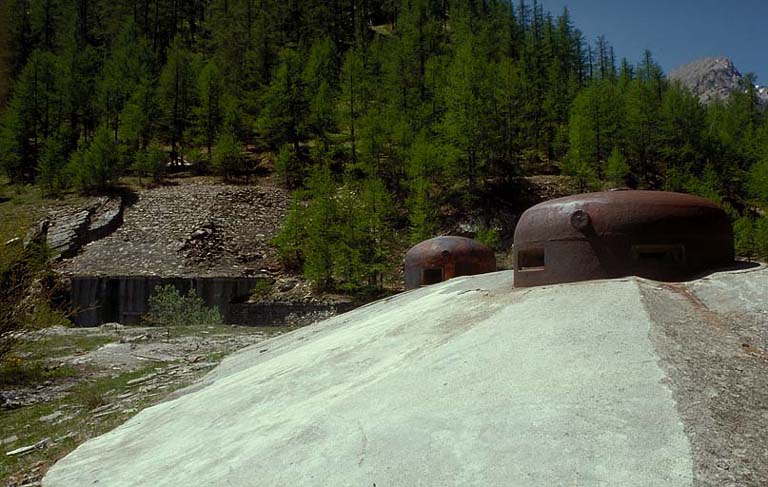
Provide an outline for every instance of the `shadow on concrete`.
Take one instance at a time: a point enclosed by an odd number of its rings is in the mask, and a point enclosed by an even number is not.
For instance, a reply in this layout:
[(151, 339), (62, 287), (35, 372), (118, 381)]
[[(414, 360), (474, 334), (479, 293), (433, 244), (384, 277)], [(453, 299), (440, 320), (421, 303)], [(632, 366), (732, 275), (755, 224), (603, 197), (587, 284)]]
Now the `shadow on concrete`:
[(712, 269), (706, 271), (696, 275), (682, 282), (689, 282), (694, 281), (708, 277), (714, 274), (734, 272), (744, 272), (753, 270), (757, 270), (764, 267), (766, 265), (759, 262), (751, 261), (737, 260), (730, 266)]

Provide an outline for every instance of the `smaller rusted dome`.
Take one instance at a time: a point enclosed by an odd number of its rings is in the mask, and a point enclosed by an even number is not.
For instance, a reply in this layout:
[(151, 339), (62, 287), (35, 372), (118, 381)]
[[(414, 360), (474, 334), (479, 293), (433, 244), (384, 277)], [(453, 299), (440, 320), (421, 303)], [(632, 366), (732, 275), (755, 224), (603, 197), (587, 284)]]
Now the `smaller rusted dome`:
[(427, 240), (416, 245), (407, 252), (404, 259), (406, 289), (413, 289), (423, 285), (433, 284), (447, 280), (453, 277), (472, 275), (495, 272), (496, 268), (495, 252), (486, 246), (474, 240), (462, 237), (448, 236), (443, 236)]
[(734, 259), (733, 231), (727, 215), (719, 206), (703, 198), (679, 193), (647, 191), (613, 191), (579, 195), (553, 200), (532, 207), (523, 214), (515, 231), (515, 286), (523, 287), (634, 275), (664, 281), (685, 280), (705, 271), (729, 265)]

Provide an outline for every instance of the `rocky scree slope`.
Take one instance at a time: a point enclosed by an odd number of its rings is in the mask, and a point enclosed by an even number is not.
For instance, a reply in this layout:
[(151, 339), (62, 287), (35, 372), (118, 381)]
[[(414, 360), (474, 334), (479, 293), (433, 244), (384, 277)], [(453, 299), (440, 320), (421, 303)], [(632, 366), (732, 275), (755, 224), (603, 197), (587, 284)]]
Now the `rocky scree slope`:
[[(669, 74), (669, 80), (678, 81), (698, 97), (701, 102), (707, 104), (727, 99), (731, 93), (742, 88), (744, 77), (730, 59), (722, 57), (700, 59), (677, 69)], [(768, 87), (758, 86), (757, 93), (761, 104), (768, 105)]]
[(241, 186), (216, 183), (202, 179), (179, 180), (178, 184), (138, 191), (137, 202), (125, 210), (122, 226), (109, 236), (86, 245), (80, 254), (61, 263), (60, 268), (65, 274), (134, 276), (188, 276), (245, 277), (279, 272), (280, 266), (274, 250), (269, 244), (279, 228), (285, 216), (289, 202), (288, 192), (263, 181), (257, 186)]

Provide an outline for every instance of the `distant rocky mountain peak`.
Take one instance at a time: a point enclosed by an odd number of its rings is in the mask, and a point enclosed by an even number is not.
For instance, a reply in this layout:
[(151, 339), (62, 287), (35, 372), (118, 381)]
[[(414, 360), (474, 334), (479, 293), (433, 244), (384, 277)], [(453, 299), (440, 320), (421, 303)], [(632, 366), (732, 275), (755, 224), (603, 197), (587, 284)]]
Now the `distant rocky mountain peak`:
[[(706, 104), (727, 99), (732, 92), (742, 89), (742, 82), (744, 77), (731, 60), (724, 57), (714, 57), (701, 59), (681, 67), (669, 74), (669, 78), (674, 81), (678, 81), (685, 87), (691, 90), (702, 102)], [(758, 95), (763, 104), (768, 104), (768, 87), (756, 86)]]

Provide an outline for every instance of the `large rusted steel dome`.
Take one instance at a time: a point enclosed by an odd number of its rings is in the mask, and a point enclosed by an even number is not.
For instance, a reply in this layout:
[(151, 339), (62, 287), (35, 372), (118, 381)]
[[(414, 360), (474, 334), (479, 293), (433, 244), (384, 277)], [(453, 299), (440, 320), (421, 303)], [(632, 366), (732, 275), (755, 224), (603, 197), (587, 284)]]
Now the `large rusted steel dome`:
[(406, 289), (413, 289), (423, 285), (434, 284), (455, 277), (482, 274), (496, 271), (496, 261), (494, 251), (474, 240), (462, 237), (444, 236), (424, 241), (411, 248), (406, 254), (404, 260)]
[(663, 281), (685, 280), (707, 270), (730, 265), (734, 259), (733, 229), (727, 216), (719, 206), (703, 198), (677, 193), (646, 191), (612, 191), (573, 196), (549, 201), (532, 207), (522, 215), (515, 232), (515, 286), (524, 287), (635, 275)]

